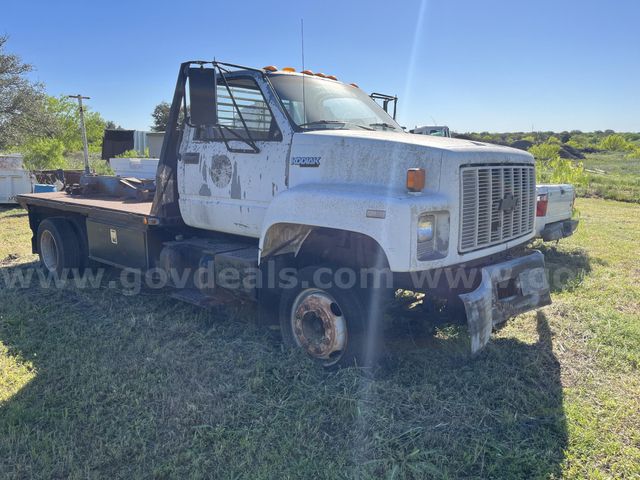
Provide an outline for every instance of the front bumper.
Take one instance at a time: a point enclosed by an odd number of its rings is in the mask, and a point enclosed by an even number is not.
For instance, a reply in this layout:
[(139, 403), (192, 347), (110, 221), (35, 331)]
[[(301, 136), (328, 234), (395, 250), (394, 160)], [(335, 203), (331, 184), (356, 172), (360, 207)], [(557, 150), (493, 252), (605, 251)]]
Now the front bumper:
[(471, 342), (472, 353), (476, 353), (488, 343), (493, 328), (518, 314), (550, 304), (551, 301), (543, 254), (537, 250), (527, 255), (481, 268), (481, 281), (478, 287), (473, 291), (458, 295), (465, 307)]

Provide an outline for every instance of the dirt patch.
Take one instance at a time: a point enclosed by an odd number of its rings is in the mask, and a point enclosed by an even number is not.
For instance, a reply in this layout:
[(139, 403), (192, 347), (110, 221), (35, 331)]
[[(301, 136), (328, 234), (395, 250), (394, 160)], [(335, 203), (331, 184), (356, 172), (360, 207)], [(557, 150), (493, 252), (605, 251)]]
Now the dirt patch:
[(10, 253), (0, 261), (0, 265), (4, 265), (13, 263), (14, 262), (20, 258), (20, 255), (15, 253)]

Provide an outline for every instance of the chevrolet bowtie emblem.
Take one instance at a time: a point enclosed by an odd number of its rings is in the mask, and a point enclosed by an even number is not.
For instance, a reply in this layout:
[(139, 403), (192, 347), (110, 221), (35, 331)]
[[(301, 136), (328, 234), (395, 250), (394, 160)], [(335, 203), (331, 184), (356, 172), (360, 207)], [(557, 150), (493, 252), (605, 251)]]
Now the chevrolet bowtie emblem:
[(506, 194), (503, 199), (502, 199), (497, 202), (499, 211), (510, 212), (514, 210), (518, 205), (519, 199), (513, 196), (513, 194)]

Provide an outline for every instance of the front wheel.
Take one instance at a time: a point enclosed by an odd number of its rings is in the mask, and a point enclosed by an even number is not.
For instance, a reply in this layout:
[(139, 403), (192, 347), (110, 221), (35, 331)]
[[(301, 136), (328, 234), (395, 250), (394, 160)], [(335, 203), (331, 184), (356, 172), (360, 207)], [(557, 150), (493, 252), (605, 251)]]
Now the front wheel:
[(319, 282), (316, 274), (321, 267), (306, 267), (298, 272), (295, 287), (285, 290), (281, 296), (280, 307), (280, 324), (284, 343), (289, 346), (301, 348), (312, 358), (326, 368), (332, 368), (355, 365), (362, 366), (371, 366), (379, 352), (379, 325), (382, 312), (378, 302), (367, 302), (365, 292), (357, 288), (340, 288), (330, 283)]

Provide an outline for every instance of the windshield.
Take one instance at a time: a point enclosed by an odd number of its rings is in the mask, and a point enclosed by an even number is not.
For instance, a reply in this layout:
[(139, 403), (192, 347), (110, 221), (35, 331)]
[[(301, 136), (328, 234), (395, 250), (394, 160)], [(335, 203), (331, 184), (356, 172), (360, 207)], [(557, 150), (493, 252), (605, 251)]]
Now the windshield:
[[(273, 75), (269, 77), (272, 84), (292, 119), (297, 126), (304, 129), (353, 129), (402, 131), (401, 127), (374, 101), (364, 92), (359, 88), (337, 82), (309, 76), (289, 75)], [(304, 107), (303, 104), (303, 89), (304, 91)]]

